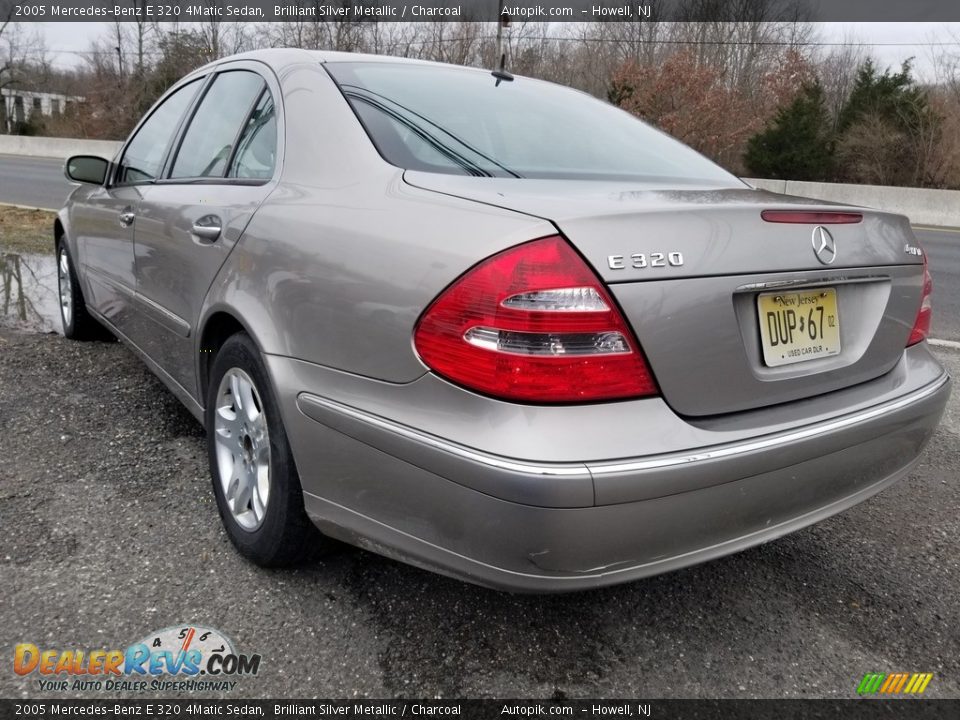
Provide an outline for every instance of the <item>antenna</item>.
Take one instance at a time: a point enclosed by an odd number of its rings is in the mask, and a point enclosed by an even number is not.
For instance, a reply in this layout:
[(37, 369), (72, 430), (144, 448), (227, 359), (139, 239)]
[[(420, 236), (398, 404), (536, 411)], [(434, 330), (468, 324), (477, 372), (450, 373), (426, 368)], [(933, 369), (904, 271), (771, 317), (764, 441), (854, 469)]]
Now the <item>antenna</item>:
[(491, 72), (496, 79), (495, 88), (503, 81), (510, 82), (514, 80), (514, 76), (505, 70), (506, 55), (502, 50), (502, 29), (510, 26), (511, 20), (510, 16), (506, 11), (499, 15), (496, 40), (497, 44), (497, 52), (500, 56), (500, 68)]

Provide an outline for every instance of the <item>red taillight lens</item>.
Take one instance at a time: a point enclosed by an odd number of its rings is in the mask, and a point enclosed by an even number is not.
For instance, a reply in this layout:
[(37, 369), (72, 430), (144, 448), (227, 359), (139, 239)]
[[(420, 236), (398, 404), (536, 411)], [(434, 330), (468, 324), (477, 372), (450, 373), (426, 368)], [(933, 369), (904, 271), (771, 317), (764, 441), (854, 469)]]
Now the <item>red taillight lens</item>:
[(853, 224), (862, 222), (862, 214), (853, 212), (784, 211), (774, 210), (763, 210), (760, 215), (765, 222), (778, 223), (801, 224)]
[(923, 292), (920, 306), (907, 345), (910, 346), (920, 342), (927, 338), (930, 328), (932, 316), (932, 278), (929, 272), (928, 267), (926, 254), (924, 254), (923, 271)]
[(505, 399), (542, 403), (581, 402), (630, 398), (657, 394), (655, 383), (630, 329), (599, 279), (562, 237), (552, 236), (514, 247), (491, 257), (461, 276), (434, 301), (417, 323), (413, 343), (424, 362), (437, 374), (471, 389)]

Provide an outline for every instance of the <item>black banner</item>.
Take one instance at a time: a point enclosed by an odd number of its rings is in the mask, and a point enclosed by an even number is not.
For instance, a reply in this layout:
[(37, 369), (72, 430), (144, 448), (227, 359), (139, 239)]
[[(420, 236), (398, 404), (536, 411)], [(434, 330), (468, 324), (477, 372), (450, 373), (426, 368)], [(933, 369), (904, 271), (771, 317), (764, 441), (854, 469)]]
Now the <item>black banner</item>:
[(944, 22), (960, 20), (960, 3), (955, 0), (761, 0), (193, 0), (0, 0), (0, 20), (8, 19), (15, 22), (156, 22), (254, 22), (261, 21), (368, 22), (494, 21), (505, 15), (513, 21), (570, 22), (602, 21), (615, 22), (686, 21), (782, 21)]

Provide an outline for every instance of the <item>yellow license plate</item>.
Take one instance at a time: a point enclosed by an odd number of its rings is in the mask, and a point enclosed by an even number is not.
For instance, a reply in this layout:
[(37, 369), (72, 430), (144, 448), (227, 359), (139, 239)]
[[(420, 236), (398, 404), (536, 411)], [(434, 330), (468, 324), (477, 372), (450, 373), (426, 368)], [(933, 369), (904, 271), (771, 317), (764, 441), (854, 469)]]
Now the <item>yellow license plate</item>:
[(839, 320), (835, 288), (819, 288), (806, 291), (769, 293), (759, 295), (757, 300), (760, 332), (764, 363), (768, 366), (773, 367), (837, 355), (841, 352)]

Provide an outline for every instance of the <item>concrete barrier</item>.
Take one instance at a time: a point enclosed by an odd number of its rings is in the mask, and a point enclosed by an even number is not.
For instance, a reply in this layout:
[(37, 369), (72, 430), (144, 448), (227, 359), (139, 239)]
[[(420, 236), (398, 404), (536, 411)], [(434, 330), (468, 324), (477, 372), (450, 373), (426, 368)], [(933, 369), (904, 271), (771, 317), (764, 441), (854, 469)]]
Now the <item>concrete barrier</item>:
[[(914, 224), (953, 227), (960, 227), (960, 191), (780, 180), (743, 178), (745, 181), (756, 187), (778, 193), (885, 210), (907, 215)], [(4, 135), (0, 134), (0, 154), (63, 159), (75, 154), (90, 154), (112, 159), (122, 146), (122, 142), (110, 141)]]
[(121, 142), (112, 141), (43, 137), (36, 137), (0, 134), (0, 154), (63, 159), (73, 155), (84, 154), (100, 156), (111, 160), (121, 147)]
[(960, 227), (960, 191), (864, 185), (745, 178), (745, 181), (756, 187), (778, 193), (879, 209), (906, 215), (913, 224), (952, 227)]

